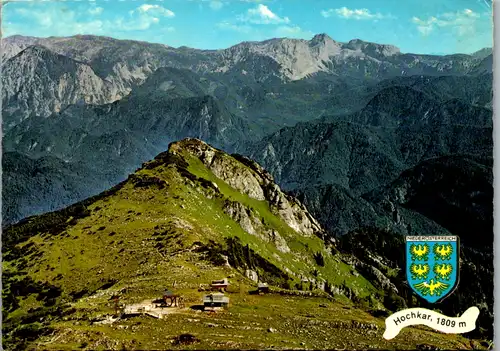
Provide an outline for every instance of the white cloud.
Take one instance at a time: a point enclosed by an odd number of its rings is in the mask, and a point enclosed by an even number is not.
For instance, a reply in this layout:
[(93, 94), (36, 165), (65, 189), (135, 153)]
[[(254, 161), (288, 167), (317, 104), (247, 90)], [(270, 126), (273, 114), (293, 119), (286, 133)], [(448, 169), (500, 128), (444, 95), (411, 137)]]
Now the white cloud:
[(216, 10), (220, 10), (224, 5), (224, 3), (220, 1), (216, 0), (212, 1), (211, 1), (209, 6), (210, 6), (211, 9)]
[(313, 32), (304, 30), (299, 26), (295, 25), (284, 25), (277, 28), (276, 27), (275, 35), (279, 37), (284, 37), (291, 36), (289, 37), (299, 38), (310, 39), (314, 34)]
[(315, 34), (310, 31), (304, 30), (299, 26), (295, 25), (279, 25), (271, 27), (266, 26), (264, 27), (258, 27), (245, 24), (237, 24), (227, 21), (217, 23), (217, 27), (220, 29), (233, 31), (241, 34), (245, 34), (246, 38), (245, 40), (256, 40), (258, 41), (267, 39), (270, 37), (283, 37), (294, 38), (309, 39)]
[(436, 16), (431, 16), (426, 19), (415, 17), (412, 18), (412, 22), (417, 25), (417, 29), (422, 35), (427, 36), (431, 34), (435, 29), (442, 28), (448, 28), (453, 30), (457, 35), (461, 36), (474, 33), (477, 22), (480, 19), (481, 15), (469, 9), (463, 9), (465, 10), (453, 13), (446, 13)]
[(221, 29), (227, 30), (231, 30), (236, 32), (248, 34), (252, 31), (252, 27), (251, 27), (247, 25), (240, 25), (232, 23), (227, 21), (219, 22), (216, 26)]
[(273, 12), (265, 5), (260, 4), (253, 8), (249, 9), (246, 14), (238, 17), (240, 21), (247, 22), (255, 24), (286, 24), (290, 23), (290, 18), (286, 17), (281, 18)]
[(77, 20), (75, 11), (67, 11), (61, 12), (61, 10), (54, 7), (45, 7), (44, 10), (33, 11), (25, 8), (19, 8), (15, 10), (16, 14), (31, 21), (37, 27), (37, 31), (42, 37), (45, 32), (51, 33), (49, 35), (62, 36), (75, 34), (96, 33), (101, 33), (105, 22), (100, 20), (91, 20), (81, 21)]
[[(239, 3), (237, 2), (244, 3), (260, 3), (269, 2), (273, 0), (189, 0), (187, 1), (202, 2), (200, 3), (207, 2), (218, 2), (222, 3), (222, 6), (224, 6), (231, 3)], [(210, 6), (212, 6), (211, 3)], [(217, 6), (219, 5), (214, 5)]]
[(98, 15), (102, 13), (103, 12), (103, 8), (101, 7), (93, 7), (88, 10), (88, 12), (92, 15)]
[(160, 23), (160, 17), (164, 17), (171, 18), (176, 16), (174, 12), (159, 5), (144, 4), (129, 12), (130, 18), (126, 21), (122, 18), (115, 20), (117, 28), (124, 31), (145, 30), (149, 29), (153, 25)]
[[(247, 35), (245, 40), (263, 40), (270, 37), (282, 37), (305, 38), (309, 38), (314, 35), (312, 32), (304, 30), (299, 26), (292, 23), (288, 17), (280, 17), (267, 6), (263, 4), (259, 4), (249, 9), (243, 14), (236, 16), (236, 21), (232, 20), (221, 22), (217, 24), (218, 29), (229, 30)], [(234, 1), (257, 2), (262, 0), (236, 0)]]
[(334, 16), (347, 19), (364, 20), (375, 20), (387, 18), (392, 18), (392, 15), (384, 15), (380, 13), (373, 13), (369, 10), (365, 8), (361, 9), (350, 9), (346, 7), (341, 7), (343, 8), (331, 9), (321, 11), (321, 15), (326, 18)]
[[(186, 0), (184, 1), (197, 2), (199, 3), (199, 8), (201, 11), (204, 7), (203, 3), (204, 4), (208, 3), (208, 7), (215, 11), (219, 10), (223, 7), (227, 6), (231, 4), (240, 3), (258, 4), (275, 1), (273, 0)], [(110, 0), (106, 0), (104, 1), (108, 1)], [(64, 1), (66, 0), (61, 0)], [(137, 0), (132, 0), (135, 1)]]
[(298, 26), (281, 26), (277, 28), (277, 31), (279, 31), (283, 33), (287, 33), (294, 34), (299, 33), (303, 30)]
[(139, 13), (157, 15), (161, 15), (167, 17), (174, 17), (175, 13), (174, 12), (159, 5), (143, 4), (136, 9)]
[[(171, 17), (167, 11), (163, 11), (154, 5), (148, 8), (140, 7), (133, 11), (129, 12), (128, 16), (124, 16), (107, 19), (85, 15), (87, 14), (98, 15), (104, 11), (99, 7), (89, 6), (85, 12), (69, 10), (61, 7), (61, 3), (52, 2), (48, 4), (44, 3), (42, 7), (35, 4), (31, 7), (18, 8), (14, 10), (17, 17), (31, 23), (29, 35), (46, 36), (66, 36), (78, 34), (109, 35), (112, 33), (121, 33), (147, 30), (160, 23), (163, 16)], [(20, 23), (9, 26), (7, 33), (27, 32)], [(175, 30), (173, 27), (158, 27), (167, 32), (171, 32)]]

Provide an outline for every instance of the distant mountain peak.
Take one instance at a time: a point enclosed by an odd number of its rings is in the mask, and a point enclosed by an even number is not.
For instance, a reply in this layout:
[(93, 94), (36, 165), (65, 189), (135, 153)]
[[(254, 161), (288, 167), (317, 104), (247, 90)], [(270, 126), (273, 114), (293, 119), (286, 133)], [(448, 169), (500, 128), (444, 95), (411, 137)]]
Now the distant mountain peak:
[(484, 48), (483, 48), (471, 54), (473, 56), (480, 59), (483, 59), (493, 54), (493, 49), (488, 47)]
[(390, 56), (397, 55), (401, 53), (399, 48), (393, 45), (385, 44), (380, 44), (371, 42), (367, 42), (360, 39), (353, 39), (343, 46), (345, 48), (353, 50), (359, 50), (363, 52), (368, 55), (376, 57), (379, 56)]
[(324, 33), (319, 33), (321, 34), (317, 34), (309, 41), (313, 44), (322, 43), (329, 42), (327, 41), (335, 42), (328, 34)]
[(75, 67), (79, 62), (67, 56), (59, 54), (53, 51), (42, 45), (38, 44), (34, 44), (29, 46), (22, 50), (16, 55), (9, 60), (18, 60), (19, 62), (15, 64), (21, 64), (21, 62), (26, 62), (26, 60), (39, 63), (43, 62), (46, 64), (51, 64), (56, 66), (60, 68), (62, 63), (71, 65), (67, 67)]
[(364, 43), (366, 42), (360, 39), (356, 38), (355, 39), (351, 39), (348, 43), (349, 44), (355, 44)]

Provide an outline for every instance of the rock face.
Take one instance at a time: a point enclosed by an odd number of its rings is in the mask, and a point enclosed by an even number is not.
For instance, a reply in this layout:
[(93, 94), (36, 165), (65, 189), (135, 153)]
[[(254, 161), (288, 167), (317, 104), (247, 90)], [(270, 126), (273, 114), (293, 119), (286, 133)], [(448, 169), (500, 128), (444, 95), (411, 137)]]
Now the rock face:
[(249, 279), (255, 282), (258, 282), (259, 280), (258, 273), (252, 270), (246, 270), (245, 272), (245, 276)]
[[(324, 238), (325, 233), (318, 222), (311, 216), (303, 204), (290, 196), (283, 193), (270, 174), (257, 164), (249, 159), (239, 155), (234, 155), (238, 162), (220, 151), (197, 139), (187, 139), (170, 146), (169, 150), (174, 153), (181, 148), (189, 152), (200, 159), (217, 177), (223, 180), (238, 191), (256, 200), (265, 200), (269, 202), (271, 211), (297, 232), (307, 236), (316, 235)], [(259, 225), (253, 220), (249, 210), (241, 207), (241, 205), (228, 204), (225, 211), (236, 218), (249, 233), (255, 232), (254, 227)], [(278, 244), (283, 250), (287, 250), (286, 246), (281, 244), (280, 233), (271, 234)]]
[[(4, 157), (4, 222), (18, 220), (26, 216), (52, 210), (97, 193), (124, 178), (144, 161), (165, 150), (169, 142), (187, 137), (202, 139), (229, 152), (240, 152), (256, 160), (268, 170), (241, 156), (230, 157), (194, 139), (176, 145), (188, 148), (218, 177), (254, 201), (268, 201), (271, 212), (302, 236), (325, 235), (312, 213), (329, 232), (328, 241), (362, 228), (373, 227), (395, 234), (454, 234), (464, 238), (463, 274), (478, 282), (458, 288), (454, 308), (471, 299), (486, 308), (480, 327), (491, 325), (488, 303), (494, 296), (487, 283), (492, 277), (492, 194), (491, 178), (492, 133), (492, 50), (484, 50), (471, 55), (438, 56), (405, 54), (391, 46), (353, 40), (347, 43), (337, 42), (325, 35), (318, 35), (310, 40), (274, 39), (262, 42), (242, 43), (225, 50), (207, 51), (91, 36), (42, 39), (16, 36), (2, 40), (3, 76), (4, 151), (11, 152)], [(269, 230), (250, 206), (228, 200), (223, 211), (251, 235), (257, 235), (283, 253), (291, 248), (280, 230)], [(371, 256), (359, 256), (351, 263), (366, 269), (380, 286), (403, 292), (388, 262), (378, 260), (383, 257), (404, 266), (384, 248), (385, 239), (370, 249)], [(248, 150), (240, 146), (260, 139), (266, 137)], [(402, 244), (394, 241), (389, 246), (398, 253)], [(299, 200), (292, 199), (283, 189), (299, 196)], [(360, 241), (372, 241), (372, 232)]]
[(337, 67), (342, 66), (357, 69), (362, 59), (372, 64), (372, 69), (377, 70), (376, 66), (383, 66), (379, 60), (387, 60), (401, 55), (399, 49), (393, 46), (364, 42), (360, 40), (353, 40), (347, 43), (336, 42), (326, 34), (318, 34), (310, 40), (284, 39), (273, 39), (261, 42), (248, 42), (237, 45), (220, 52), (225, 67), (230, 67), (236, 63), (247, 60), (249, 54), (258, 55), (271, 58), (279, 68), (279, 76), (291, 80), (299, 80), (319, 72), (334, 73), (340, 73)]
[(69, 105), (76, 104), (101, 104), (113, 101), (121, 97), (113, 85), (97, 76), (90, 66), (67, 57), (56, 54), (43, 47), (37, 46), (30, 46), (6, 62), (3, 67), (2, 78), (2, 92), (3, 110), (8, 113), (4, 116), (11, 118), (4, 120), (4, 128), (8, 130), (32, 114), (43, 116), (60, 111)]
[(7, 38), (3, 38), (1, 45), (1, 59), (3, 63), (10, 58), (16, 55), (20, 52), (28, 47), (36, 44), (40, 39), (35, 37), (31, 37), (18, 35), (14, 35)]
[(265, 224), (254, 214), (252, 210), (244, 206), (240, 202), (226, 201), (226, 205), (224, 207), (224, 212), (230, 216), (234, 220), (248, 233), (256, 236), (266, 242), (272, 242), (278, 250), (285, 253), (291, 251), (285, 239), (275, 230), (266, 228)]

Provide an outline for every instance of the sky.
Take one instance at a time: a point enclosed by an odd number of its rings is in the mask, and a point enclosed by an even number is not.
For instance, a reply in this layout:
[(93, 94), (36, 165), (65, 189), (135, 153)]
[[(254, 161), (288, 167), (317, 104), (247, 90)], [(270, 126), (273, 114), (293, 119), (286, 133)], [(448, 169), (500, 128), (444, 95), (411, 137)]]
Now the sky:
[(459, 53), (471, 53), (483, 48), (493, 46), (492, 0), (288, 0), (79, 0), (67, 1), (33, 0), (11, 0), (2, 7), (2, 28), (4, 36), (21, 35), (41, 37), (89, 34), (160, 43), (175, 47), (185, 46), (203, 49), (217, 49), (226, 48), (243, 41), (258, 41), (279, 37), (310, 39), (316, 34), (325, 33), (337, 41), (344, 42), (355, 39), (397, 46), (404, 53), (446, 54)]

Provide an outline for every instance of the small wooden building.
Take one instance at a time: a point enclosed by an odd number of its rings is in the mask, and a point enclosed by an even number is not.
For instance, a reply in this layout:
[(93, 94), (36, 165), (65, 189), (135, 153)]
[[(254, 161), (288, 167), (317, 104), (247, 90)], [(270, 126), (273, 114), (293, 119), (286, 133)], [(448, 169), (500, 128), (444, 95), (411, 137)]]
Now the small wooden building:
[(209, 294), (204, 296), (203, 299), (204, 310), (217, 310), (227, 308), (229, 304), (229, 298), (222, 293), (212, 293), (214, 294)]
[(215, 290), (226, 291), (229, 284), (228, 279), (226, 278), (221, 280), (216, 280), (212, 281), (211, 286), (212, 290)]
[(258, 292), (261, 293), (268, 293), (269, 291), (269, 287), (267, 283), (259, 282), (258, 285)]

